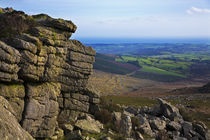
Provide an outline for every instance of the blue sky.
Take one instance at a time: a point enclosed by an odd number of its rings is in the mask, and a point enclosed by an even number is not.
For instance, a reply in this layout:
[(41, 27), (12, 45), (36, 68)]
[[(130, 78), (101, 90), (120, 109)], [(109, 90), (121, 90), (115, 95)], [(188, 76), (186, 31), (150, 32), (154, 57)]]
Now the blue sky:
[(125, 37), (134, 38), (145, 38), (149, 37), (156, 38), (166, 38), (185, 37), (183, 38), (203, 37), (210, 38), (210, 0), (0, 0), (0, 7), (12, 7), (18, 10), (22, 10), (29, 14), (33, 14), (46, 13), (53, 17), (71, 20), (78, 26), (78, 29), (74, 35), (75, 38), (80, 37), (92, 37), (127, 38)]

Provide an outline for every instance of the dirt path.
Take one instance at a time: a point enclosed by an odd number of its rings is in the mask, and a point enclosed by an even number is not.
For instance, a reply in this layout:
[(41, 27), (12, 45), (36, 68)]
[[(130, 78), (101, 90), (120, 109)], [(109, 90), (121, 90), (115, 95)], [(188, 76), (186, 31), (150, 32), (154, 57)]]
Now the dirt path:
[(126, 74), (126, 76), (130, 76), (141, 70), (142, 68), (139, 69), (130, 73)]

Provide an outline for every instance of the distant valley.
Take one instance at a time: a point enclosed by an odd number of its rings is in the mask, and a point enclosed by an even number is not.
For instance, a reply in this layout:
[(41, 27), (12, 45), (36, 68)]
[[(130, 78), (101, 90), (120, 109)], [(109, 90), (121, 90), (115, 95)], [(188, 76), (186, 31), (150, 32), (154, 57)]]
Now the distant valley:
[(210, 72), (210, 44), (165, 44), (167, 43), (161, 44), (147, 44), (88, 44), (88, 46), (92, 46), (97, 52), (96, 61), (94, 65), (94, 69), (106, 72), (124, 75), (128, 75), (135, 78), (146, 79), (163, 82), (173, 82), (183, 80), (188, 80), (196, 77), (208, 75)]

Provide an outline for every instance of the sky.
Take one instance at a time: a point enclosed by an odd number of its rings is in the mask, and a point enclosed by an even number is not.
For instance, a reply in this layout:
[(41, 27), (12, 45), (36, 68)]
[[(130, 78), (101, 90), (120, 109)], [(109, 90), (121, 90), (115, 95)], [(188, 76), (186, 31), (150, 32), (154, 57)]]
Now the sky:
[(18, 10), (21, 10), (28, 14), (34, 14), (45, 13), (56, 18), (62, 18), (73, 21), (77, 26), (78, 28), (73, 37), (76, 38), (78, 37), (83, 38), (87, 37), (92, 38), (210, 38), (210, 0), (0, 0), (0, 7), (11, 7)]

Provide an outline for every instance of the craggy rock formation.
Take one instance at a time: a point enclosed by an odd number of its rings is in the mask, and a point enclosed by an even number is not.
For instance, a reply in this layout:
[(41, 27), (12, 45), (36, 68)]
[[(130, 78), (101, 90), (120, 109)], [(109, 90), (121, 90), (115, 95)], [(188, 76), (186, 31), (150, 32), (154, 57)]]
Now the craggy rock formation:
[[(204, 123), (200, 122), (190, 122), (183, 120), (183, 118), (179, 112), (179, 109), (164, 100), (160, 99), (157, 100), (159, 100), (159, 104), (152, 108), (150, 107), (146, 107), (146, 106), (141, 108), (131, 107), (125, 107), (123, 113), (117, 112), (114, 113), (115, 118), (114, 116), (113, 123), (115, 124), (118, 122), (123, 120), (122, 114), (128, 118), (130, 117), (131, 118), (137, 121), (133, 121), (133, 130), (136, 134), (132, 136), (133, 138), (143, 140), (141, 139), (139, 134), (149, 135), (151, 137), (150, 140), (154, 138), (158, 140), (172, 139), (175, 140), (208, 140), (210, 139), (209, 135), (209, 131), (207, 127)], [(120, 123), (120, 128), (124, 127), (128, 129), (130, 128), (130, 125)], [(125, 136), (129, 136), (132, 134), (131, 131), (126, 131), (130, 133)]]
[[(78, 116), (90, 114), (97, 110), (97, 105), (99, 102), (99, 96), (87, 88), (86, 86), (89, 76), (92, 72), (93, 64), (95, 60), (94, 56), (96, 52), (90, 47), (85, 46), (77, 40), (70, 40), (71, 35), (75, 32), (77, 28), (71, 21), (60, 19), (55, 19), (43, 14), (32, 16), (27, 15), (23, 12), (14, 10), (10, 8), (0, 9), (0, 95), (3, 100), (7, 99), (9, 103), (14, 111), (12, 121), (16, 123), (20, 122), (23, 128), (31, 134), (35, 138), (46, 138), (55, 137), (56, 132), (66, 123), (71, 123), (76, 122)], [(0, 131), (5, 128), (0, 127)], [(21, 129), (22, 133), (26, 132)], [(2, 134), (0, 139), (3, 139)], [(19, 136), (21, 140), (23, 137)]]

